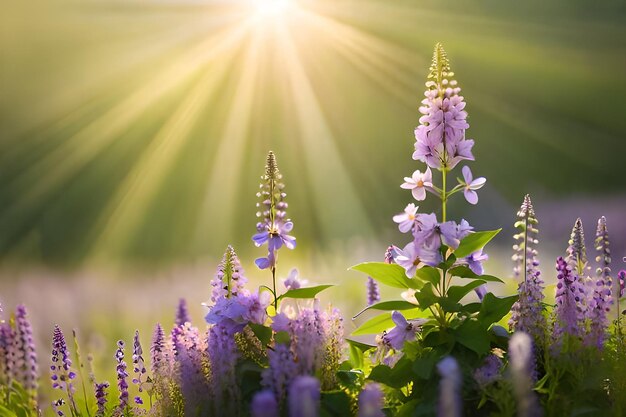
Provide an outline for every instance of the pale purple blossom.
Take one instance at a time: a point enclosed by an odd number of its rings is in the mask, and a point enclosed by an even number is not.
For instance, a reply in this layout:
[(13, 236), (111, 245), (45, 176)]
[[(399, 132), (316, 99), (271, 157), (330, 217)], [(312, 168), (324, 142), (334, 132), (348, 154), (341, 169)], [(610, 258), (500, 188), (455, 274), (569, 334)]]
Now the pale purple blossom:
[(222, 298), (229, 298), (233, 296), (237, 296), (244, 291), (244, 286), (247, 281), (240, 261), (233, 247), (229, 245), (226, 249), (222, 259), (218, 266), (214, 277), (211, 282), (212, 291), (211, 296), (211, 301), (215, 303)]
[(105, 417), (107, 398), (107, 391), (106, 391), (109, 387), (109, 383), (106, 381), (102, 383), (98, 383), (94, 384), (94, 388), (96, 401), (97, 406), (96, 417)]
[(309, 376), (299, 376), (293, 380), (289, 388), (288, 405), (289, 417), (318, 417), (320, 408), (320, 401), (321, 397), (320, 388), (320, 383), (315, 377)]
[(273, 350), (268, 350), (268, 358), (269, 366), (262, 373), (262, 385), (272, 390), (276, 395), (279, 402), (283, 400), (286, 394), (287, 387), (299, 372), (297, 364), (293, 353), (289, 346), (284, 344), (276, 344)]
[(476, 369), (473, 374), (473, 377), (479, 386), (479, 387), (484, 389), (487, 386), (501, 379), (502, 360), (498, 356), (494, 354), (490, 354), (484, 359), (482, 366)]
[(581, 325), (584, 319), (584, 313), (582, 305), (585, 294), (584, 290), (577, 279), (570, 266), (561, 256), (557, 260), (557, 274), (556, 297), (555, 296), (556, 305), (553, 312), (554, 316), (554, 335), (555, 341), (552, 346), (555, 351), (561, 346), (563, 337), (568, 335), (582, 339), (584, 327)]
[(418, 266), (420, 262), (420, 259), (418, 249), (414, 242), (410, 242), (402, 250), (398, 250), (398, 254), (395, 258), (396, 263), (400, 266), (405, 269), (407, 277), (411, 278), (414, 277)]
[(179, 301), (177, 308), (176, 313), (175, 323), (177, 326), (182, 325), (187, 322), (191, 322), (191, 320), (188, 309), (186, 300), (184, 298), (180, 298)]
[(610, 255), (608, 231), (605, 217), (603, 216), (598, 220), (598, 224), (596, 232), (595, 247), (598, 253), (596, 260), (599, 265), (595, 277), (591, 279), (592, 286), (589, 310), (590, 322), (590, 331), (586, 341), (588, 345), (595, 345), (598, 349), (602, 349), (607, 336), (608, 326), (608, 317), (613, 303), (611, 271), (610, 266), (611, 260)]
[(621, 299), (624, 295), (624, 294), (626, 287), (626, 270), (621, 270), (618, 272), (619, 290), (619, 298)]
[(471, 170), (467, 165), (462, 168), (462, 172), (464, 179), (462, 183), (464, 190), (464, 195), (466, 200), (471, 204), (475, 205), (478, 201), (478, 195), (476, 191), (484, 186), (486, 182), (486, 178), (481, 177), (474, 179)]
[(235, 368), (238, 359), (240, 355), (235, 339), (233, 329), (227, 327), (220, 323), (212, 326), (209, 330), (207, 352), (211, 368), (212, 388), (214, 397), (214, 405), (217, 415), (233, 415), (232, 411), (237, 407), (237, 403), (240, 398), (240, 394), (236, 379)]
[(432, 173), (429, 167), (427, 167), (426, 171), (422, 173), (420, 170), (415, 170), (411, 177), (404, 177), (405, 182), (401, 186), (401, 188), (411, 190), (414, 198), (418, 201), (425, 200), (426, 196), (426, 190), (433, 186), (432, 181)]
[(259, 290), (256, 292), (251, 294), (246, 297), (237, 297), (242, 301), (245, 308), (243, 318), (247, 322), (259, 324), (263, 324), (268, 316), (266, 310), (271, 302), (270, 294), (271, 293)]
[(301, 288), (302, 282), (298, 279), (299, 272), (297, 268), (293, 268), (290, 272), (288, 276), (283, 282), (283, 283), (287, 290), (292, 290)]
[(365, 385), (359, 394), (358, 399), (358, 412), (357, 417), (386, 417), (382, 409), (384, 406), (384, 394), (381, 387), (378, 383), (370, 382)]
[(483, 284), (478, 287), (474, 289), (474, 291), (481, 302), (482, 302), (484, 298), (488, 291), (487, 290), (487, 286), (484, 284)]
[(123, 341), (119, 340), (117, 343), (118, 347), (116, 351), (115, 358), (117, 363), (116, 368), (117, 380), (117, 384), (119, 392), (119, 396), (118, 411), (123, 414), (128, 407), (128, 400), (129, 396), (128, 387), (129, 387), (126, 379), (129, 376), (127, 372), (127, 366), (124, 360), (124, 349), (125, 345)]
[(35, 400), (38, 383), (38, 367), (31, 323), (28, 319), (25, 305), (18, 305), (15, 314), (15, 348), (14, 353), (16, 354), (15, 367), (14, 371), (17, 379), (28, 392), (32, 399)]
[(461, 393), (462, 375), (458, 363), (453, 357), (447, 356), (437, 364), (437, 370), (441, 378), (440, 380), (439, 389), (438, 417), (462, 417), (462, 411)]
[(279, 417), (279, 410), (275, 395), (272, 391), (266, 389), (255, 394), (252, 400), (251, 405), (251, 417)]
[(512, 336), (509, 342), (509, 361), (514, 392), (517, 402), (517, 415), (520, 417), (541, 417), (542, 411), (536, 394), (533, 390), (534, 372), (535, 365), (534, 352), (531, 336), (523, 332), (515, 332)]
[(75, 388), (72, 381), (76, 378), (76, 374), (72, 368), (72, 363), (66, 341), (62, 332), (58, 325), (55, 325), (53, 333), (52, 354), (52, 364), (50, 367), (51, 372), (52, 388), (66, 392), (69, 400), (73, 414), (76, 410), (76, 406), (74, 398)]
[(488, 260), (488, 255), (482, 252), (482, 249), (481, 249), (471, 254), (464, 259), (468, 266), (475, 274), (480, 275), (484, 274), (483, 262)]
[(393, 311), (392, 316), (392, 320), (395, 325), (395, 327), (383, 336), (384, 342), (396, 350), (402, 349), (406, 341), (415, 341), (416, 335), (421, 329), (421, 325), (427, 321), (424, 319), (416, 319), (408, 321), (399, 311)]
[[(145, 366), (143, 355), (143, 350), (140, 342), (138, 329), (136, 330), (133, 341), (133, 352), (132, 356), (134, 377), (131, 381), (137, 385), (139, 393), (141, 393), (150, 386), (147, 380), (147, 370)], [(140, 396), (135, 396), (135, 404), (144, 404)]]
[(370, 306), (380, 301), (380, 294), (378, 284), (372, 277), (367, 277), (367, 305)]
[(413, 228), (417, 217), (417, 213), (418, 207), (413, 203), (411, 203), (406, 206), (403, 213), (393, 216), (393, 221), (398, 223), (398, 227), (401, 232), (404, 233), (410, 232)]

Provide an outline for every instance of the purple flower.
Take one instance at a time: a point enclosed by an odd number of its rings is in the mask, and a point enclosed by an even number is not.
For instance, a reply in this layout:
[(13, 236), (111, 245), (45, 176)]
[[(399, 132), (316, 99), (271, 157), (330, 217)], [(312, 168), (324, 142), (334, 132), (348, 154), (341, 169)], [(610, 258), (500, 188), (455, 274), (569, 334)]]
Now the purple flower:
[(24, 305), (18, 305), (16, 309), (15, 318), (15, 348), (14, 352), (16, 355), (15, 366), (15, 372), (16, 378), (28, 392), (32, 400), (35, 401), (38, 384), (38, 372), (37, 357), (34, 344), (32, 328), (30, 322), (27, 317), (27, 312)]
[(185, 415), (204, 415), (208, 410), (203, 409), (206, 405), (206, 399), (209, 395), (209, 389), (204, 371), (204, 365), (206, 346), (203, 340), (201, 340), (198, 329), (192, 326), (188, 321), (185, 325), (181, 326), (173, 342), (176, 349), (180, 375), (179, 379), (180, 389), (184, 399)]
[(261, 230), (253, 236), (253, 241), (258, 248), (268, 242), (269, 253), (273, 253), (282, 247), (283, 243), (288, 249), (294, 249), (296, 245), (295, 238), (287, 234), (293, 229), (293, 224), (290, 220), (286, 222), (278, 221), (273, 224), (265, 224), (261, 225)]
[(367, 305), (370, 306), (380, 301), (380, 295), (379, 288), (377, 283), (373, 278), (369, 277), (368, 276), (367, 283)]
[(404, 177), (405, 182), (401, 186), (401, 188), (411, 190), (414, 198), (418, 201), (425, 200), (426, 196), (426, 189), (433, 187), (432, 180), (432, 174), (431, 169), (427, 167), (426, 171), (423, 173), (417, 169), (412, 175), (412, 177)]
[(437, 368), (438, 372), (441, 377), (440, 381), (439, 392), (438, 417), (461, 417), (462, 413), (462, 404), (460, 395), (462, 379), (461, 372), (457, 362), (453, 357), (447, 356), (437, 364)]
[(478, 196), (476, 190), (482, 188), (486, 182), (486, 178), (481, 177), (474, 179), (471, 170), (467, 165), (462, 168), (462, 173), (465, 180), (461, 183), (464, 188), (464, 195), (466, 200), (471, 204), (475, 205), (478, 201)]
[(15, 332), (9, 323), (0, 322), (0, 382), (10, 387), (13, 377), (14, 379), (16, 353), (15, 352)]
[(178, 326), (185, 324), (187, 322), (192, 322), (189, 314), (186, 300), (184, 298), (180, 298), (179, 301), (176, 312), (175, 324)]
[(463, 219), (459, 225), (453, 221), (449, 221), (442, 223), (438, 223), (435, 213), (429, 214), (419, 214), (417, 219), (416, 226), (414, 233), (415, 240), (419, 246), (426, 248), (432, 251), (438, 251), (442, 243), (449, 247), (454, 249), (458, 248), (461, 239), (467, 236), (473, 228)]
[(539, 417), (543, 414), (536, 395), (533, 389), (533, 379), (535, 362), (534, 357), (534, 351), (531, 337), (523, 332), (515, 332), (512, 336), (509, 342), (509, 361), (514, 391), (517, 402), (518, 416), (523, 417)]
[(289, 390), (288, 403), (289, 417), (318, 417), (320, 406), (320, 401), (321, 397), (320, 390), (320, 383), (315, 377), (309, 376), (299, 376), (290, 384)]
[(483, 284), (478, 287), (474, 289), (474, 291), (481, 302), (482, 302), (484, 298), (488, 291), (487, 292), (487, 288), (485, 284)]
[(359, 394), (358, 401), (358, 413), (357, 417), (386, 417), (382, 410), (384, 406), (384, 394), (379, 384), (371, 382), (365, 385)]
[(584, 327), (582, 324), (584, 317), (583, 305), (585, 297), (585, 291), (573, 273), (569, 264), (560, 256), (557, 260), (557, 267), (556, 305), (553, 313), (555, 317), (554, 322), (554, 335), (555, 341), (552, 346), (555, 353), (562, 343), (562, 339), (566, 335), (582, 338)]
[(424, 319), (416, 319), (409, 322), (399, 311), (393, 311), (392, 316), (392, 320), (396, 326), (383, 336), (384, 342), (396, 350), (402, 349), (406, 341), (414, 341), (416, 336), (417, 332), (421, 330), (421, 325), (427, 321)]
[(414, 242), (409, 242), (402, 250), (398, 250), (398, 254), (395, 258), (396, 263), (400, 266), (405, 269), (408, 278), (413, 278), (415, 274), (420, 261), (418, 249)]
[(63, 334), (58, 325), (55, 325), (53, 333), (52, 354), (52, 364), (50, 367), (51, 372), (52, 388), (67, 392), (68, 397), (73, 414), (76, 412), (76, 406), (74, 398), (75, 388), (72, 381), (77, 375), (71, 367), (72, 363), (70, 358), (70, 354)]
[(120, 413), (124, 413), (128, 406), (128, 401), (129, 397), (128, 386), (127, 380), (128, 374), (126, 370), (127, 366), (124, 360), (124, 349), (125, 345), (123, 341), (119, 340), (117, 343), (117, 348), (116, 352), (115, 357), (117, 363), (116, 367), (117, 379), (117, 384), (119, 392), (119, 400), (118, 409)]
[(222, 259), (217, 268), (216, 273), (211, 282), (212, 289), (211, 300), (214, 304), (221, 298), (228, 298), (239, 295), (244, 290), (244, 286), (247, 281), (239, 259), (232, 246), (228, 245)]
[(293, 268), (290, 272), (288, 276), (284, 281), (284, 286), (288, 289), (286, 290), (299, 289), (301, 286), (301, 282), (298, 278), (298, 276), (299, 272), (297, 268)]
[(211, 388), (213, 392), (216, 413), (214, 415), (234, 415), (234, 410), (240, 398), (240, 394), (236, 379), (235, 366), (240, 355), (234, 336), (234, 330), (221, 323), (209, 327), (208, 342), (207, 352), (211, 366), (211, 379), (213, 382)]
[(471, 254), (465, 258), (465, 263), (466, 261), (468, 266), (476, 275), (481, 275), (484, 273), (484, 269), (482, 263), (488, 259), (488, 255), (483, 253), (481, 248), (479, 250)]
[(267, 317), (266, 309), (270, 305), (271, 301), (269, 292), (263, 292), (259, 289), (256, 293), (252, 293), (247, 297), (243, 297), (245, 312), (243, 318), (250, 323), (263, 324)]
[(390, 245), (387, 249), (385, 253), (385, 257), (384, 262), (388, 264), (392, 264), (395, 263), (395, 258), (398, 254), (398, 248), (392, 245)]
[[(143, 378), (146, 377), (147, 370), (146, 370), (143, 356), (143, 352), (139, 337), (139, 332), (136, 330), (133, 342), (133, 353), (132, 357), (133, 363), (133, 370), (135, 374), (135, 378), (131, 381), (138, 386), (138, 390), (140, 393), (144, 391), (144, 389), (149, 389), (151, 384)], [(185, 322), (189, 324), (189, 321)]]
[(459, 95), (460, 89), (457, 85), (456, 80), (450, 78), (453, 74), (450, 69), (448, 58), (441, 44), (436, 44), (435, 49), (426, 87), (425, 97), (419, 110), (423, 115), (420, 119), (420, 125), (415, 130), (416, 143), (413, 159), (423, 161), (431, 168), (451, 170), (462, 160), (474, 160), (471, 151), (474, 141), (465, 139), (465, 130), (470, 127), (466, 120), (467, 116), (464, 99)]
[(600, 266), (597, 270), (596, 277), (590, 280), (592, 284), (589, 317), (590, 315), (590, 331), (586, 340), (586, 345), (594, 345), (601, 350), (607, 337), (608, 323), (608, 317), (613, 303), (612, 292), (612, 283), (610, 265), (611, 260), (610, 255), (608, 231), (606, 223), (606, 219), (604, 216), (599, 219), (596, 233), (595, 246), (598, 253), (596, 260)]
[(251, 407), (251, 413), (252, 417), (279, 417), (279, 411), (278, 406), (275, 395), (272, 391), (268, 390), (264, 390), (255, 394), (252, 400)]
[(97, 406), (96, 417), (104, 417), (106, 411), (107, 395), (106, 391), (109, 387), (109, 383), (105, 381), (106, 382), (100, 383), (96, 383), (94, 389), (95, 387), (95, 395)]
[(268, 350), (268, 357), (269, 367), (262, 372), (262, 385), (270, 389), (276, 394), (280, 403), (285, 396), (287, 388), (295, 376), (298, 375), (298, 367), (293, 353), (289, 346), (284, 344), (276, 344), (273, 350)]
[(567, 249), (567, 260), (571, 267), (582, 277), (587, 262), (584, 233), (582, 221), (579, 217), (575, 222), (572, 230), (568, 248)]
[(619, 290), (619, 298), (621, 298), (624, 296), (624, 292), (626, 287), (626, 270), (621, 270), (618, 272)]
[(501, 379), (502, 360), (494, 354), (490, 354), (483, 362), (482, 366), (474, 371), (473, 376), (479, 387), (483, 389), (487, 386)]
[(151, 367), (152, 373), (154, 378), (159, 378), (166, 360), (165, 355), (165, 336), (164, 331), (161, 325), (157, 323), (154, 330), (150, 349), (151, 355)]
[(406, 206), (403, 213), (394, 216), (393, 221), (399, 224), (398, 227), (401, 232), (404, 233), (410, 232), (414, 228), (418, 208), (415, 204), (411, 203)]

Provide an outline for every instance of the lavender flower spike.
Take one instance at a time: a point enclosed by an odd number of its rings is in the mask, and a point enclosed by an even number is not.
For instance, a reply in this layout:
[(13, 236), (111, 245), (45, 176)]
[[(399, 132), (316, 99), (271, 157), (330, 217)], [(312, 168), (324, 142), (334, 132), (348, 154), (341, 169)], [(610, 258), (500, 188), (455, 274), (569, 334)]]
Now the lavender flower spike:
[(419, 110), (423, 115), (420, 119), (420, 125), (415, 130), (416, 143), (413, 159), (425, 162), (429, 167), (441, 170), (451, 170), (462, 160), (474, 160), (471, 150), (474, 144), (473, 140), (465, 139), (465, 132), (469, 125), (466, 120), (467, 116), (464, 99), (459, 94), (461, 90), (453, 78), (454, 74), (451, 70), (449, 61), (442, 45), (438, 43), (435, 47), (432, 63), (426, 84), (425, 98)]
[(262, 219), (257, 225), (257, 232), (252, 239), (257, 247), (268, 244), (268, 256), (265, 258), (258, 258), (255, 262), (260, 269), (275, 268), (277, 252), (283, 245), (290, 249), (294, 249), (296, 245), (296, 239), (288, 233), (293, 229), (293, 223), (286, 216), (286, 210), (288, 206), (284, 199), (286, 195), (283, 190), (282, 176), (279, 171), (274, 153), (271, 150), (268, 154), (265, 170), (265, 174), (262, 178), (261, 189), (256, 195), (262, 200), (256, 205), (261, 210), (257, 212), (257, 217)]
[(187, 322), (191, 322), (191, 318), (189, 313), (186, 300), (184, 298), (180, 298), (179, 301), (176, 312), (175, 325), (178, 326), (182, 325)]
[(551, 345), (555, 350), (560, 348), (563, 338), (568, 335), (578, 338), (582, 338), (583, 326), (580, 325), (584, 318), (582, 304), (584, 297), (584, 289), (578, 281), (573, 273), (569, 264), (562, 257), (558, 257), (556, 267), (557, 271), (556, 304), (554, 311), (554, 334), (555, 342)]
[(259, 392), (253, 397), (251, 405), (251, 417), (279, 417), (279, 413), (278, 406), (275, 395), (271, 390), (264, 390)]
[(116, 368), (117, 378), (117, 382), (119, 393), (119, 400), (118, 409), (120, 413), (124, 413), (128, 406), (128, 400), (129, 396), (127, 379), (128, 375), (126, 370), (127, 366), (125, 361), (124, 363), (124, 349), (125, 345), (123, 341), (119, 340), (117, 343), (118, 347), (116, 351), (115, 358), (117, 363)]
[(513, 256), (515, 277), (521, 280), (518, 287), (519, 298), (513, 306), (509, 325), (510, 331), (522, 331), (528, 333), (533, 339), (538, 347), (543, 346), (547, 323), (546, 319), (543, 314), (544, 285), (539, 268), (538, 251), (536, 250), (538, 229), (538, 223), (530, 197), (527, 193), (517, 214), (518, 219), (514, 225), (520, 231), (513, 236), (517, 243), (513, 247), (515, 252)]
[(462, 413), (462, 406), (460, 394), (462, 379), (460, 369), (456, 360), (452, 356), (447, 356), (437, 364), (437, 368), (438, 372), (441, 377), (440, 386), (438, 412), (438, 417), (461, 417)]
[(75, 414), (77, 409), (74, 398), (75, 388), (72, 381), (76, 378), (76, 374), (71, 367), (72, 364), (64, 335), (58, 325), (55, 325), (53, 334), (52, 355), (52, 364), (50, 367), (51, 372), (52, 388), (61, 390), (66, 392), (68, 397), (72, 413)]
[(499, 357), (494, 354), (490, 354), (484, 361), (482, 366), (474, 371), (473, 376), (479, 387), (484, 388), (500, 379), (500, 374), (502, 367), (502, 361)]
[(17, 379), (29, 393), (31, 400), (35, 401), (38, 384), (38, 372), (37, 357), (34, 344), (32, 328), (27, 316), (27, 312), (24, 305), (18, 305), (16, 309), (15, 320), (15, 352), (17, 359), (15, 362), (16, 366), (15, 370)]
[(367, 383), (360, 393), (358, 399), (358, 413), (357, 417), (386, 417), (382, 410), (384, 406), (384, 394), (379, 384), (377, 383)]
[(587, 345), (594, 345), (599, 349), (604, 348), (604, 342), (607, 336), (608, 324), (608, 315), (613, 304), (612, 293), (612, 283), (610, 265), (611, 260), (610, 255), (608, 231), (607, 230), (606, 219), (604, 216), (599, 219), (596, 233), (595, 246), (598, 253), (596, 260), (600, 266), (597, 270), (596, 277), (592, 281), (592, 291), (589, 314), (590, 318), (590, 333), (586, 339)]
[(532, 339), (526, 333), (520, 332), (515, 332), (509, 342), (509, 352), (510, 362), (514, 392), (517, 402), (517, 413), (518, 417), (540, 417), (542, 413), (536, 394), (532, 391), (533, 385), (533, 371), (534, 365)]
[(318, 417), (320, 406), (320, 383), (315, 377), (307, 376), (299, 376), (290, 385), (288, 403), (289, 417)]
[(370, 306), (376, 303), (380, 300), (380, 294), (378, 284), (373, 278), (369, 277), (367, 279), (367, 305)]
[(107, 393), (106, 391), (109, 387), (109, 383), (106, 381), (102, 383), (96, 383), (94, 389), (95, 387), (95, 395), (97, 406), (96, 417), (105, 417), (107, 398)]
[(15, 332), (9, 323), (3, 322), (0, 325), (0, 383), (10, 387), (15, 376), (15, 361), (16, 357), (15, 350)]
[(584, 233), (582, 222), (579, 217), (575, 222), (572, 230), (568, 248), (567, 249), (567, 261), (577, 273), (578, 275), (582, 276), (586, 267), (587, 261)]
[(244, 290), (244, 286), (247, 282), (241, 263), (235, 251), (232, 246), (228, 245), (214, 277), (211, 282), (212, 289), (211, 300), (215, 304), (220, 298), (230, 298), (233, 296), (237, 296)]
[[(142, 393), (146, 389), (150, 389), (149, 383), (146, 378), (147, 370), (146, 370), (143, 356), (143, 352), (139, 337), (139, 332), (136, 330), (133, 343), (133, 353), (132, 357), (133, 363), (133, 369), (135, 376), (132, 381), (132, 382), (138, 386), (139, 393)], [(144, 404), (140, 396), (135, 396), (135, 404)]]

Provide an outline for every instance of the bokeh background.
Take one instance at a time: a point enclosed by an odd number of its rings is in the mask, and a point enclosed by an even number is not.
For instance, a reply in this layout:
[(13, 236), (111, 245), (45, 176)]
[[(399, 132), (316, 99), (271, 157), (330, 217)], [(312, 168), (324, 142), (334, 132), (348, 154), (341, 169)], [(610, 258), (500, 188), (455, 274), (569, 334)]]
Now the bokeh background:
[[(541, 255), (547, 282), (553, 280), (553, 258), (564, 251), (574, 219), (583, 218), (591, 251), (597, 217), (607, 216), (616, 271), (626, 250), (626, 9), (623, 1), (529, 0), (524, 2), (423, 0), (228, 0), (112, 0), (58, 2), (21, 1), (3, 5), (0, 23), (0, 301), (9, 309), (25, 301), (37, 325), (42, 356), (54, 322), (79, 329), (90, 349), (109, 361), (116, 337), (132, 338), (129, 329), (140, 328), (145, 336), (158, 319), (170, 326), (177, 297), (186, 297), (199, 324), (209, 295), (209, 281), (227, 243), (235, 245), (254, 285), (270, 279), (252, 264), (264, 252), (249, 240), (255, 229), (255, 195), (268, 149), (274, 150), (285, 181), (298, 247), (293, 253), (281, 253), (279, 275), (285, 276), (296, 265), (310, 282), (340, 284), (322, 299), (341, 307), (348, 319), (364, 305), (364, 279), (346, 267), (367, 260), (380, 260), (388, 243), (406, 244), (390, 218), (412, 200), (399, 186), (403, 178), (422, 166), (411, 159), (419, 106), (434, 43), (443, 42), (468, 105), (471, 138), (475, 139), (473, 172), (488, 179), (477, 206), (470, 207), (459, 198), (450, 205), (451, 218), (466, 218), (479, 229), (504, 228), (490, 249), (489, 272), (509, 278), (512, 223), (524, 193), (532, 193), (540, 223)], [(423, 211), (439, 210), (433, 199), (420, 205)], [(517, 284), (511, 281), (493, 291), (513, 292)]]

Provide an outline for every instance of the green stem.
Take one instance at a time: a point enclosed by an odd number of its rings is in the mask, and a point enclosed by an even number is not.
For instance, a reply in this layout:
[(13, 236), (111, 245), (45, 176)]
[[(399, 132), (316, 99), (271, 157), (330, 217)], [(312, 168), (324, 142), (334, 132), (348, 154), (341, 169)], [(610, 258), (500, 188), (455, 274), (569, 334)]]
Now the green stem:
[(447, 168), (444, 166), (442, 170), (442, 190), (441, 194), (442, 206), (442, 222), (446, 222), (447, 212), (447, 189), (446, 185), (447, 173)]
[(273, 286), (274, 304), (275, 314), (279, 313), (278, 312), (278, 301), (276, 293), (276, 268), (277, 267), (273, 266), (271, 267), (272, 277)]

